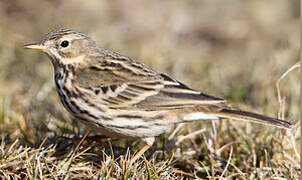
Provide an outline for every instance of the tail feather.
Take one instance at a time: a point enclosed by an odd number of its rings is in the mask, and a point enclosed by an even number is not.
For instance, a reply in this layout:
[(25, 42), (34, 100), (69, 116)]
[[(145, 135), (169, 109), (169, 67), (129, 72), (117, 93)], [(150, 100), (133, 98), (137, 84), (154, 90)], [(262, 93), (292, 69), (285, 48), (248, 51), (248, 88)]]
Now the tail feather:
[(231, 108), (226, 107), (220, 108), (217, 106), (213, 106), (211, 110), (210, 108), (204, 109), (206, 108), (198, 109), (197, 111), (188, 113), (184, 116), (182, 116), (182, 121), (186, 122), (205, 119), (210, 120), (217, 120), (223, 118), (247, 121), (263, 124), (275, 126), (280, 128), (291, 129), (292, 124), (286, 121), (266, 116), (246, 111), (238, 110)]
[(290, 129), (292, 125), (288, 122), (283, 120), (277, 119), (255, 113), (250, 112), (246, 111), (231, 109), (227, 109), (225, 108), (218, 112), (215, 112), (215, 115), (221, 118), (229, 118), (239, 120), (251, 121), (254, 122), (264, 124), (275, 126), (281, 128)]

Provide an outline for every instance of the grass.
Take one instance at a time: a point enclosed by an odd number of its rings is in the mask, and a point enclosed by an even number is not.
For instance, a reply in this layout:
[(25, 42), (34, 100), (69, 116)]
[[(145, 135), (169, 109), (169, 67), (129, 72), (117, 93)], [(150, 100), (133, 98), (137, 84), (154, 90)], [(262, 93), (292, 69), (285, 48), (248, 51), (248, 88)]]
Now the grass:
[[(137, 0), (127, 2), (121, 1), (99, 2), (90, 1), (84, 4), (80, 0), (72, 2), (42, 1), (38, 4), (34, 1), (24, 1), (0, 2), (0, 163), (0, 178), (5, 179), (232, 179), (296, 179), (301, 176), (299, 146), (301, 139), (298, 120), (300, 110), (298, 98), (300, 84), (298, 59), (299, 61), (299, 23), (297, 1), (256, 1), (248, 0), (229, 3), (212, 1), (155, 1), (145, 2)], [(154, 146), (140, 159), (129, 167), (130, 158), (143, 146), (139, 141), (113, 140), (105, 139), (98, 141), (70, 141), (63, 137), (84, 137), (89, 131), (66, 113), (58, 98), (54, 87), (52, 67), (46, 56), (38, 52), (24, 51), (22, 44), (39, 41), (45, 33), (59, 27), (72, 27), (90, 35), (101, 45), (139, 60), (159, 71), (165, 72), (195, 89), (218, 96), (227, 98), (232, 106), (288, 120), (296, 124), (291, 132), (260, 125), (229, 120), (213, 121), (203, 121), (178, 125), (170, 131), (156, 138)]]

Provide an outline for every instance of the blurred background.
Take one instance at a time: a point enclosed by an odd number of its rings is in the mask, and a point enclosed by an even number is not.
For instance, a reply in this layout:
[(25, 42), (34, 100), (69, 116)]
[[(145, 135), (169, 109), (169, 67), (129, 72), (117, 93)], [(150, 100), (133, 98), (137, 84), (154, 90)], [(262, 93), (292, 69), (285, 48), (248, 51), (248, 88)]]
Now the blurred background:
[[(46, 136), (71, 134), (80, 131), (74, 128), (69, 122), (73, 122), (60, 103), (55, 90), (53, 79), (53, 68), (46, 55), (40, 52), (24, 50), (22, 46), (27, 43), (39, 42), (46, 33), (58, 28), (72, 28), (87, 34), (103, 47), (121, 53), (146, 64), (157, 70), (168, 74), (197, 90), (228, 99), (232, 106), (261, 113), (275, 117), (278, 115), (280, 103), (277, 96), (276, 82), (286, 70), (299, 61), (299, 42), (300, 38), (299, 17), (300, 5), (298, 0), (270, 0), (266, 1), (256, 0), (237, 0), (225, 1), (211, 0), (163, 1), (159, 0), (149, 1), (134, 0), (130, 1), (101, 1), (93, 0), (87, 1), (75, 0), (71, 1), (47, 0), (43, 1), (25, 0), (1, 0), (0, 5), (0, 136), (6, 139), (8, 144), (18, 138), (22, 139), (22, 144), (33, 146)], [(280, 84), (282, 97), (285, 97), (282, 116), (290, 121), (299, 119), (299, 80), (298, 70), (293, 70)], [(243, 131), (249, 135), (251, 127), (260, 127), (252, 130), (259, 134), (264, 129), (269, 132), (273, 128), (234, 122), (238, 127), (243, 127)], [(194, 127), (186, 127), (181, 133), (207, 126), (211, 127), (211, 121), (205, 125), (201, 122)], [(218, 142), (222, 145), (230, 142), (236, 138), (229, 135), (225, 135)], [(221, 130), (227, 134), (229, 124), (225, 123)], [(292, 155), (294, 150), (290, 149), (288, 153)], [(256, 134), (252, 134), (250, 138), (255, 138)], [(225, 151), (226, 158), (230, 151)]]

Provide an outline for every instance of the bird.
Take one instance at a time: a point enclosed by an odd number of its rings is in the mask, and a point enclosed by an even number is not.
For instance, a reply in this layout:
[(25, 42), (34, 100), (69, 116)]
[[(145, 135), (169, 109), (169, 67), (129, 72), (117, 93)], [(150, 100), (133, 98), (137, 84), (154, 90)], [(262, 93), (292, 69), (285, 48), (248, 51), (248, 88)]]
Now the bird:
[(203, 120), (209, 120), (230, 119), (248, 121), (275, 126), (280, 128), (291, 129), (291, 123), (286, 121), (251, 112), (246, 111), (234, 108), (229, 105), (225, 99), (206, 94), (193, 89), (179, 81), (163, 73), (157, 71), (142, 63), (120, 54), (103, 48), (87, 35), (74, 29), (64, 28), (51, 31), (38, 43), (24, 45), (24, 48), (40, 50), (47, 54), (54, 68), (54, 79), (58, 95), (63, 105), (68, 112), (78, 120), (93, 130), (107, 137), (117, 139), (138, 139), (145, 142), (145, 146), (139, 150), (131, 160), (130, 164), (134, 162), (139, 158), (151, 147), (155, 140), (155, 137), (171, 129), (175, 124)]

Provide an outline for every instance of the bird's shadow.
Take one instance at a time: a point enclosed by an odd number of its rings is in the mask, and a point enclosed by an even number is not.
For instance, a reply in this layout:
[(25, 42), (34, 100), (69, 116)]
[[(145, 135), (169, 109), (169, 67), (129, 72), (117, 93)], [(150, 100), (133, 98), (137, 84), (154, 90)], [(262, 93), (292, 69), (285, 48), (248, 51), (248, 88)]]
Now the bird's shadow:
[[(54, 148), (55, 150), (53, 156), (57, 158), (62, 159), (68, 157), (72, 153), (76, 151), (81, 152), (86, 151), (81, 155), (82, 160), (87, 161), (94, 162), (98, 164), (104, 160), (104, 154), (107, 155), (113, 156), (114, 159), (122, 158), (130, 154), (134, 155), (139, 149), (140, 140), (118, 140), (107, 138), (94, 138), (100, 136), (90, 136), (83, 139), (83, 137), (73, 137), (71, 138), (63, 136), (56, 135), (45, 139), (39, 143), (35, 143), (40, 147), (47, 148)], [(158, 158), (163, 159), (165, 158), (165, 153), (156, 153), (157, 152), (164, 152), (169, 149), (175, 147), (175, 140), (170, 140), (166, 142), (159, 142), (164, 145), (156, 146), (156, 142), (144, 155), (148, 160), (152, 158), (155, 153)]]

